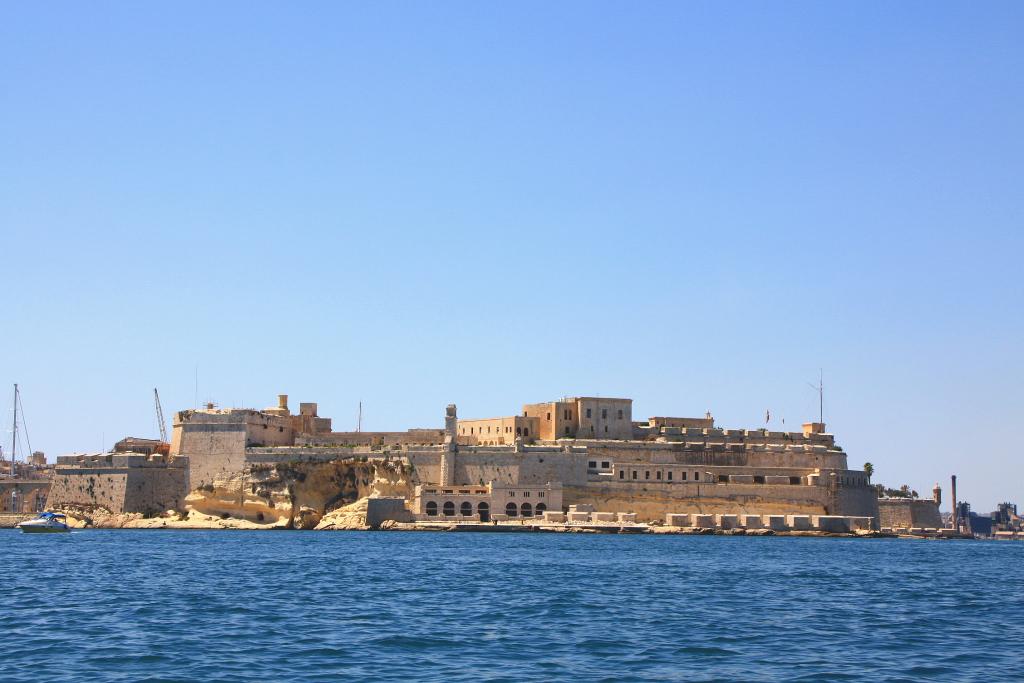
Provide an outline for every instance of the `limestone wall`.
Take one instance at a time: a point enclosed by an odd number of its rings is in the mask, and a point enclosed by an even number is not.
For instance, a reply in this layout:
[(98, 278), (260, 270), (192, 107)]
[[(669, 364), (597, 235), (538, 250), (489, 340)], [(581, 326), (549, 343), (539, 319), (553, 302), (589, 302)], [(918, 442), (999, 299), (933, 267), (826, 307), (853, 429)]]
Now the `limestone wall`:
[[(587, 479), (587, 458), (579, 452), (570, 453), (558, 448), (549, 449), (528, 447), (518, 451), (511, 448), (463, 447), (454, 456), (453, 482), (478, 485), (495, 481), (507, 484), (545, 484), (549, 482), (558, 482), (583, 485)], [(418, 480), (425, 483), (439, 483), (441, 450), (411, 449), (406, 454), (416, 471)]]
[(663, 443), (580, 440), (574, 443), (578, 446), (585, 446), (592, 459), (624, 462), (679, 463), (715, 466), (778, 468), (824, 468), (847, 469), (847, 457), (843, 451), (829, 451), (823, 447), (808, 450), (803, 447), (787, 449), (782, 445), (775, 449), (746, 448), (741, 442), (729, 447), (723, 442)]
[(296, 436), (295, 445), (302, 446), (339, 446), (346, 447), (369, 446), (407, 446), (441, 444), (444, 439), (444, 431), (439, 429), (412, 429), (407, 431), (391, 432), (332, 432), (323, 434), (309, 435), (304, 434)]
[(878, 509), (872, 499), (873, 489), (866, 487), (852, 488), (835, 492), (825, 486), (685, 483), (624, 483), (609, 481), (565, 488), (563, 495), (564, 504), (592, 504), (597, 509), (604, 511), (637, 513), (640, 521), (662, 520), (667, 513), (734, 514), (800, 514), (864, 516), (878, 518)]
[(933, 500), (921, 499), (878, 499), (877, 503), (879, 511), (880, 526), (884, 528), (939, 528), (943, 526), (938, 506)]
[(205, 424), (191, 426), (185, 431), (181, 440), (180, 454), (188, 457), (190, 462), (189, 477), (187, 487), (191, 490), (213, 483), (216, 479), (241, 470), (245, 461), (246, 427), (242, 424)]
[(58, 467), (54, 474), (46, 507), (57, 509), (72, 506), (90, 509), (102, 508), (114, 513), (128, 513), (157, 514), (169, 509), (182, 509), (186, 488), (187, 469), (183, 466), (169, 467)]
[(128, 479), (128, 467), (112, 468), (57, 468), (53, 477), (47, 507), (51, 509), (59, 509), (69, 506), (93, 508), (102, 508), (114, 513), (125, 512), (124, 505)]
[(130, 469), (125, 487), (125, 498), (122, 512), (137, 512), (146, 515), (156, 515), (168, 510), (182, 510), (185, 497), (188, 490), (188, 471), (186, 467), (169, 467), (167, 468), (150, 468)]
[(664, 519), (667, 513), (731, 514), (825, 514), (830, 498), (827, 490), (823, 487), (797, 486), (773, 486), (718, 484), (712, 485), (692, 483), (681, 485), (654, 484), (646, 486), (634, 486), (609, 482), (602, 485), (592, 484), (586, 487), (564, 487), (563, 492), (563, 505), (589, 504), (602, 511), (636, 513), (638, 521), (651, 522)]

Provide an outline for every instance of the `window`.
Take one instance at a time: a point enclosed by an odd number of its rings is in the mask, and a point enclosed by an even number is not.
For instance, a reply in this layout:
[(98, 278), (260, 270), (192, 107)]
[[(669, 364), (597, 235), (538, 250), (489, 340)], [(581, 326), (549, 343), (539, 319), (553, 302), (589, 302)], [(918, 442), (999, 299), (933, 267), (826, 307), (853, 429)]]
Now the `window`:
[[(545, 497), (545, 492), (541, 491), (542, 492), (538, 492), (538, 497), (542, 498)], [(540, 507), (539, 504), (538, 507)]]
[(528, 428), (524, 428), (523, 431), (523, 435), (525, 436), (529, 436), (529, 430)]
[(443, 516), (454, 516), (455, 512), (455, 506), (453, 501), (448, 501), (443, 504)]
[(662, 476), (662, 472), (661, 471), (657, 471), (656, 474), (656, 479), (661, 480)]
[(505, 510), (507, 517), (516, 517), (518, 513), (518, 509), (515, 503), (509, 502), (506, 506)]
[(608, 427), (606, 424), (604, 427), (604, 432), (607, 433), (608, 433)]
[(601, 466), (603, 469), (607, 469), (610, 467), (610, 463), (607, 461), (602, 461)]
[(649, 480), (650, 478), (650, 471), (645, 471), (645, 479)]
[(530, 493), (529, 491), (525, 491), (524, 493), (523, 491), (523, 497), (530, 497)]
[(438, 512), (438, 507), (436, 501), (430, 501), (426, 503), (425, 509), (428, 516), (436, 516)]
[(545, 503), (540, 503), (536, 505), (535, 512), (536, 516), (542, 516), (544, 512), (547, 509)]
[(699, 472), (695, 472), (694, 475), (694, 481), (698, 481), (700, 480), (700, 476)]
[(623, 410), (621, 409), (620, 408), (617, 412), (617, 418), (621, 420), (624, 416)]
[(687, 471), (686, 473), (685, 471), (681, 473), (681, 479), (682, 481), (686, 481), (687, 479)]
[(509, 497), (515, 497), (515, 491), (510, 491), (509, 493)]
[(549, 411), (546, 415), (546, 420), (549, 421), (551, 420), (551, 414)]
[(533, 515), (532, 508), (530, 503), (523, 502), (520, 508), (522, 517), (532, 517)]
[(570, 427), (568, 426), (566, 426), (564, 430), (565, 434), (565, 436), (569, 436), (570, 434)]
[(516, 429), (516, 434), (517, 436), (521, 436), (522, 434), (522, 428), (518, 427)]
[(467, 501), (462, 503), (460, 507), (460, 515), (467, 517), (473, 515), (473, 508), (472, 503)]
[(668, 481), (672, 481), (673, 477), (673, 473), (672, 471), (668, 471), (667, 475), (667, 479)]
[(596, 469), (597, 465), (596, 461), (589, 461), (588, 463), (588, 467), (592, 469)]
[(586, 418), (589, 419), (591, 418), (591, 409), (589, 408), (587, 409), (586, 410)]
[(606, 419), (607, 417), (607, 409), (602, 409), (602, 416), (601, 414), (602, 419)]
[(635, 480), (637, 479), (637, 471), (632, 471), (632, 479)]
[(619, 470), (619, 477), (620, 479), (624, 479), (624, 472), (623, 470)]

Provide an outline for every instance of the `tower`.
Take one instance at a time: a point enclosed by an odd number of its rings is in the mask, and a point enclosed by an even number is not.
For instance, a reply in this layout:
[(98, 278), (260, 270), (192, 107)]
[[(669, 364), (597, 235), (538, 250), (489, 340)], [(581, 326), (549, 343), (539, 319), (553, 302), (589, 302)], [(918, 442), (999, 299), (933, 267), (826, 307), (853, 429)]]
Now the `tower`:
[(440, 475), (440, 486), (452, 486), (454, 468), (457, 449), (457, 409), (455, 404), (449, 404), (446, 408), (444, 446), (441, 454)]

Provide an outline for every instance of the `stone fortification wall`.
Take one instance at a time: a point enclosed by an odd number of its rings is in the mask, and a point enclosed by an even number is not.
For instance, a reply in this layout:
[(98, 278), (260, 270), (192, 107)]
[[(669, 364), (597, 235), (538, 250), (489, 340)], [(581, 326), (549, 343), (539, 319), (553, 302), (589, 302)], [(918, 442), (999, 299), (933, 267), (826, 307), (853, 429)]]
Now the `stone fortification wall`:
[(876, 500), (879, 511), (880, 527), (885, 528), (939, 528), (943, 526), (937, 503), (932, 500), (889, 498)]
[(564, 487), (563, 492), (563, 504), (589, 504), (602, 511), (636, 513), (638, 521), (651, 522), (664, 519), (667, 513), (730, 514), (830, 514), (828, 508), (832, 499), (826, 487), (688, 483), (684, 484), (651, 484), (640, 486), (610, 482), (580, 487)]
[[(460, 447), (454, 458), (453, 482), (478, 485), (496, 481), (507, 484), (545, 484), (549, 482), (573, 483), (584, 485), (587, 479), (586, 458), (582, 451), (567, 452), (564, 448), (523, 447), (520, 451), (510, 447)], [(425, 483), (440, 483), (441, 449), (409, 449), (405, 454), (417, 473), (418, 480)]]
[(439, 429), (412, 429), (407, 431), (395, 432), (332, 432), (324, 434), (300, 434), (295, 437), (295, 446), (322, 446), (326, 447), (335, 446), (347, 447), (368, 446), (408, 446), (442, 444), (444, 439), (444, 431)]
[(181, 509), (187, 490), (187, 469), (185, 461), (179, 461), (172, 466), (164, 464), (158, 465), (135, 466), (125, 463), (107, 466), (93, 465), (56, 467), (46, 507), (57, 509), (72, 507), (91, 509), (101, 508), (113, 513), (140, 513), (148, 515), (158, 514), (169, 509)]
[(192, 489), (211, 484), (217, 478), (241, 470), (244, 465), (245, 448), (259, 446), (291, 446), (296, 438), (290, 416), (272, 415), (252, 410), (180, 411), (175, 417), (173, 438), (170, 452), (172, 456), (186, 456), (191, 460), (188, 487)]
[(802, 468), (811, 469), (822, 468), (847, 469), (847, 458), (845, 452), (838, 450), (828, 450), (824, 445), (796, 444), (772, 444), (768, 446), (738, 442), (731, 444), (712, 440), (677, 443), (577, 441), (577, 445), (584, 446), (592, 459), (625, 462), (664, 463), (678, 463), (713, 466), (779, 468)]
[(839, 486), (834, 495), (833, 503), (829, 505), (828, 515), (840, 515), (870, 517), (874, 518), (876, 522), (876, 528), (880, 528), (880, 509), (878, 503), (877, 493), (873, 486), (867, 485), (863, 486)]

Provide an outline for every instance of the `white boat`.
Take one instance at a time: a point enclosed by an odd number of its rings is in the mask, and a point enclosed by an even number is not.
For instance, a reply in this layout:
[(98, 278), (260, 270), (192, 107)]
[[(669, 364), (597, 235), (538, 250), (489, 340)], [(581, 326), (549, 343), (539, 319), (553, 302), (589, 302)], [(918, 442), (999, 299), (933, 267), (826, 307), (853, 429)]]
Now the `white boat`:
[(42, 512), (34, 519), (19, 523), (17, 526), (23, 533), (56, 533), (69, 532), (70, 528), (66, 522), (66, 517), (64, 514), (51, 512)]

